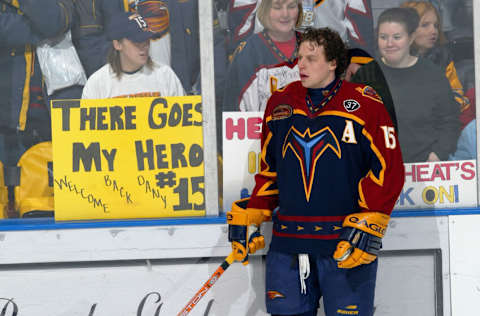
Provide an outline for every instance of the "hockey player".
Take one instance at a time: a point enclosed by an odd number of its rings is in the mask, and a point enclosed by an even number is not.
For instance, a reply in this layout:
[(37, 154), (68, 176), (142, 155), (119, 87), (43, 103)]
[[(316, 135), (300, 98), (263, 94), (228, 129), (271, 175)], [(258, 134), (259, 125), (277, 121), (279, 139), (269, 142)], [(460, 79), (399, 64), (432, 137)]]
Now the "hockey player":
[(255, 177), (256, 183), (251, 198), (235, 202), (227, 215), (229, 234), (236, 260), (245, 261), (249, 252), (253, 253), (264, 246), (263, 236), (256, 230), (249, 239), (249, 225), (259, 226), (271, 217), (273, 221), (272, 239), (266, 259), (266, 310), (273, 315), (290, 315), (313, 316), (317, 314), (318, 302), (322, 295), (326, 315), (372, 315), (377, 268), (377, 258), (392, 209), (404, 183), (404, 170), (400, 148), (393, 124), (379, 97), (371, 87), (341, 80), (340, 75), (345, 71), (347, 55), (344, 44), (338, 33), (327, 28), (307, 29), (299, 43), (298, 64), (301, 79), (274, 93), (268, 101), (264, 116), (261, 143), (261, 170)]

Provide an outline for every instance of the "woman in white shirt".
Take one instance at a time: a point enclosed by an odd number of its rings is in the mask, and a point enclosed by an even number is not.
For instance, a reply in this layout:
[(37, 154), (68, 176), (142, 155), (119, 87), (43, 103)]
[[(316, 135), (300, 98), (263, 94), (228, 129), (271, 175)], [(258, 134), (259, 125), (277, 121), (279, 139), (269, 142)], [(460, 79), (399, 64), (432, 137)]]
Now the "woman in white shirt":
[(82, 99), (98, 99), (120, 97), (144, 97), (167, 96), (183, 96), (185, 93), (180, 81), (174, 72), (169, 66), (153, 62), (149, 54), (150, 39), (155, 35), (149, 30), (147, 24), (141, 16), (135, 13), (122, 13), (113, 17), (107, 27), (107, 34), (112, 43), (112, 47), (107, 58), (108, 63), (90, 76), (83, 90)]

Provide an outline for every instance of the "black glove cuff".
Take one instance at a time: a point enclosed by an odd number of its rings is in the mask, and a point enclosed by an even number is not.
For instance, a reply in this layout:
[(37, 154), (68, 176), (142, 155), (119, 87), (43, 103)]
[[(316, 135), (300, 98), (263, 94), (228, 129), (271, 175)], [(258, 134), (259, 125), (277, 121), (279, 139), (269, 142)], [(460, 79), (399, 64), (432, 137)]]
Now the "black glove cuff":
[(243, 243), (247, 242), (246, 241), (247, 230), (247, 226), (237, 225), (228, 225), (228, 238), (229, 242), (236, 241)]
[(382, 247), (382, 238), (367, 233), (363, 231), (356, 228), (350, 227), (344, 227), (340, 236), (339, 239), (347, 241), (354, 247), (371, 254), (377, 256), (379, 252)]

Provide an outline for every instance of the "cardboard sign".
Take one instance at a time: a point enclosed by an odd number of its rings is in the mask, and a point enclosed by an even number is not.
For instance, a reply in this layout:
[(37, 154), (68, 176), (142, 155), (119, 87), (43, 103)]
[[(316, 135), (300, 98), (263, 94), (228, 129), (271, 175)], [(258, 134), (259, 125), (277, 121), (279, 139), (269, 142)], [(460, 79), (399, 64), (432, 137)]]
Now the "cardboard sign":
[(95, 100), (57, 100), (52, 102), (52, 128), (54, 171), (55, 220), (140, 218), (189, 216), (205, 216), (203, 146), (201, 104), (201, 96), (188, 96), (189, 97), (145, 98), (122, 98)]
[(263, 117), (263, 112), (223, 112), (223, 203), (225, 211), (229, 211), (233, 202), (241, 198), (249, 196), (255, 185), (254, 176), (259, 170), (260, 162), (260, 147), (261, 129)]
[[(406, 179), (404, 187), (394, 208), (403, 210), (410, 209), (414, 210), (423, 209), (473, 207), (477, 207), (476, 160), (466, 161), (449, 161), (433, 163), (411, 163), (405, 164)], [(259, 170), (261, 125), (262, 125), (263, 112), (224, 112), (223, 117), (223, 173), (224, 211), (230, 210), (233, 201), (249, 196), (255, 185), (254, 176)]]
[(405, 164), (405, 184), (394, 208), (404, 210), (411, 209), (415, 210), (419, 209), (423, 209), (473, 207), (477, 207), (477, 194), (476, 160), (468, 160), (464, 161), (449, 161), (425, 163), (411, 163)]

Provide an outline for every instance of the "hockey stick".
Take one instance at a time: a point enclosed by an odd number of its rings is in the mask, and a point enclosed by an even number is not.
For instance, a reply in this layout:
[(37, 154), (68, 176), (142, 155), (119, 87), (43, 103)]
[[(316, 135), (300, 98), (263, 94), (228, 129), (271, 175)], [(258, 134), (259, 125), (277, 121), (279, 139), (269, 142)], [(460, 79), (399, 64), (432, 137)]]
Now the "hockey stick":
[(176, 316), (184, 316), (188, 314), (196, 305), (206, 293), (216, 282), (227, 268), (233, 263), (234, 259), (234, 253), (232, 252), (227, 256), (223, 262), (211, 276), (203, 285), (201, 288), (186, 305)]

